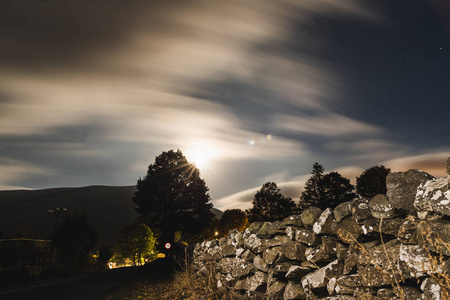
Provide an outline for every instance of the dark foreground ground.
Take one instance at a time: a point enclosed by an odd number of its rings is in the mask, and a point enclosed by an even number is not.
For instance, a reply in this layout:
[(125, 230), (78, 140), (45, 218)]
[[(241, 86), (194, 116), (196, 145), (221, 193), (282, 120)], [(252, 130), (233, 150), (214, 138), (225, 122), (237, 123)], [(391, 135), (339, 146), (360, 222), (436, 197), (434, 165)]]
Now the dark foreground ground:
[(92, 272), (79, 275), (73, 275), (50, 280), (36, 282), (7, 288), (0, 289), (0, 299), (17, 300), (27, 300), (40, 299), (57, 300), (61, 299), (74, 300), (102, 300), (110, 298), (116, 291), (131, 283), (129, 282), (140, 281), (143, 277), (148, 284), (169, 281), (176, 269), (176, 263), (170, 259), (158, 259), (150, 264), (140, 267), (134, 267), (122, 268)]

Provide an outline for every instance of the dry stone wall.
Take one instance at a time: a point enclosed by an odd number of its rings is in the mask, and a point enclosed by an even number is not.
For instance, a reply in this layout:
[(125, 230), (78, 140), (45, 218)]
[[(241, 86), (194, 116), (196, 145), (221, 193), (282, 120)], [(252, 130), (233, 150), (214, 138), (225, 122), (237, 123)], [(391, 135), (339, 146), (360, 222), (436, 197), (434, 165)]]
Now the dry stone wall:
[(229, 236), (195, 245), (193, 265), (196, 271), (208, 276), (214, 276), (217, 281), (217, 288), (243, 299), (448, 299), (450, 282), (450, 197), (449, 178), (435, 178), (428, 174), (417, 170), (389, 174), (387, 178), (387, 195), (378, 195), (371, 199), (358, 199), (343, 203), (334, 209), (321, 210), (314, 207), (309, 208), (299, 215), (294, 215), (276, 222), (254, 222), (244, 232), (230, 231)]

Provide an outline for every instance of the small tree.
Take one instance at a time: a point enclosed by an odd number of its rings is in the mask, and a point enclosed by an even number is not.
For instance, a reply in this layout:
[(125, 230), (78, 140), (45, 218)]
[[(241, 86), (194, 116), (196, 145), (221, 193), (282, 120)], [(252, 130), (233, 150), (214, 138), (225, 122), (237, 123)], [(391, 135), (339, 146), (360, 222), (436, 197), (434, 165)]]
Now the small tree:
[(366, 198), (372, 198), (378, 194), (386, 194), (387, 190), (386, 185), (386, 176), (390, 173), (390, 169), (386, 168), (382, 165), (377, 165), (367, 169), (357, 178), (356, 182), (357, 180), (356, 190), (359, 195)]
[(85, 211), (66, 218), (64, 222), (60, 225), (51, 237), (52, 243), (56, 251), (58, 256), (63, 264), (69, 272), (84, 271), (88, 265), (89, 259), (89, 254), (96, 244), (97, 240), (97, 235), (92, 225), (87, 220)]
[(323, 209), (330, 208), (334, 208), (342, 202), (349, 201), (355, 198), (356, 196), (354, 192), (354, 186), (350, 184), (350, 180), (341, 176), (338, 172), (333, 172), (323, 175), (324, 169), (322, 165), (315, 163), (313, 167), (312, 175), (306, 183), (305, 188), (300, 198), (299, 207), (300, 211), (301, 211), (310, 206), (315, 206)]
[(249, 218), (251, 222), (258, 221), (273, 221), (282, 219), (293, 213), (295, 206), (295, 202), (289, 197), (285, 197), (279, 192), (281, 191), (278, 187), (275, 182), (268, 182), (263, 184), (262, 188), (255, 193), (253, 201), (253, 207), (248, 210)]
[(142, 265), (146, 260), (150, 261), (156, 258), (157, 252), (155, 247), (156, 243), (156, 239), (148, 226), (144, 224), (132, 224), (134, 225), (127, 226), (120, 230), (119, 235), (120, 240), (114, 247), (114, 260), (124, 259), (128, 259), (132, 260), (134, 265)]
[(239, 231), (243, 231), (248, 225), (248, 220), (247, 216), (244, 211), (243, 211), (239, 209), (230, 209), (225, 211), (220, 220), (218, 226), (219, 236), (223, 236), (227, 235), (230, 230), (236, 229)]
[(354, 192), (354, 186), (351, 184), (349, 179), (343, 177), (337, 172), (331, 172), (323, 176), (324, 201), (319, 202), (318, 207), (322, 209), (331, 208), (333, 209), (337, 206), (343, 202), (350, 201), (356, 197), (356, 195)]
[(141, 216), (141, 220), (153, 228), (158, 229), (161, 233), (161, 244), (168, 242), (173, 243), (176, 230), (182, 230), (184, 235), (192, 234), (193, 235), (201, 233), (205, 228), (209, 226), (213, 219), (213, 215), (210, 211), (212, 207), (207, 187), (204, 180), (200, 176), (199, 170), (195, 166), (187, 161), (180, 150), (175, 151), (171, 150), (156, 157), (155, 162), (148, 167), (147, 175), (142, 179), (140, 178), (137, 183), (137, 190), (134, 195), (133, 200), (137, 213)]

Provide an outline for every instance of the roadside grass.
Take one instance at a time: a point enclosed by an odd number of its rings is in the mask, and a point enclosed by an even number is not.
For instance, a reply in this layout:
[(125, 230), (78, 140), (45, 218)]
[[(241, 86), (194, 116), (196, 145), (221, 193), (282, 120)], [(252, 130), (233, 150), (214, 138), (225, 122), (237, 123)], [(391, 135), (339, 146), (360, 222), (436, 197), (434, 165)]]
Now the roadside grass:
[(102, 300), (121, 300), (144, 299), (175, 299), (198, 300), (205, 300), (228, 299), (226, 295), (220, 294), (210, 280), (206, 277), (198, 275), (193, 272), (189, 269), (183, 269), (185, 270), (176, 271), (173, 276), (164, 280), (155, 280), (154, 276), (144, 276), (136, 280), (121, 287)]

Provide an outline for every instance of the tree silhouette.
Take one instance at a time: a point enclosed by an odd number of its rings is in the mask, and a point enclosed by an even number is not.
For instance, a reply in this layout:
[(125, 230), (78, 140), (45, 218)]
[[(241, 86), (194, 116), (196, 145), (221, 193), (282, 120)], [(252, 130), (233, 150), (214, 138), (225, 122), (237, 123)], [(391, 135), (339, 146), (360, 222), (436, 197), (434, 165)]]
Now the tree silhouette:
[(184, 235), (189, 234), (198, 234), (209, 225), (214, 216), (210, 210), (213, 206), (210, 202), (209, 190), (196, 167), (188, 162), (180, 150), (175, 151), (171, 150), (165, 152), (155, 158), (155, 163), (150, 165), (146, 175), (143, 179), (139, 178), (137, 182), (137, 190), (133, 196), (133, 200), (137, 213), (141, 216), (141, 220), (152, 228), (157, 228), (161, 233), (161, 245), (167, 242), (174, 243), (175, 230), (182, 230)]
[(236, 229), (239, 231), (243, 231), (248, 225), (248, 220), (247, 216), (244, 211), (243, 211), (239, 209), (227, 209), (229, 210), (225, 210), (219, 222), (218, 226), (219, 236), (223, 236), (227, 235), (230, 230)]
[(69, 272), (84, 271), (88, 265), (89, 259), (89, 252), (95, 247), (97, 240), (97, 235), (92, 225), (87, 221), (86, 212), (79, 212), (72, 216), (67, 217), (63, 223), (59, 225), (56, 231), (51, 237), (52, 242), (58, 256), (63, 264)]
[(390, 173), (390, 169), (386, 168), (382, 165), (377, 165), (367, 169), (357, 178), (357, 182), (356, 189), (357, 193), (363, 197), (368, 198), (372, 198), (378, 194), (386, 194), (387, 190), (386, 185), (386, 176)]
[(298, 207), (302, 211), (310, 206), (318, 206), (319, 204), (325, 197), (323, 186), (323, 176), (324, 170), (323, 166), (317, 162), (313, 165), (312, 176), (306, 181), (305, 188), (301, 195), (300, 200)]
[(285, 197), (280, 193), (280, 189), (278, 188), (276, 183), (272, 182), (266, 182), (256, 193), (252, 202), (253, 206), (252, 208), (248, 210), (249, 218), (251, 222), (258, 221), (273, 221), (282, 219), (288, 216), (293, 213), (295, 206), (295, 202), (289, 197)]
[(144, 263), (146, 259), (153, 260), (156, 256), (157, 252), (155, 247), (156, 243), (156, 239), (151, 230), (147, 225), (140, 223), (127, 226), (120, 230), (119, 235), (120, 240), (114, 247), (114, 260), (130, 258), (136, 266)]
[(323, 175), (324, 167), (316, 162), (313, 166), (312, 176), (308, 180), (305, 185), (305, 189), (300, 197), (299, 208), (301, 211), (310, 206), (315, 206), (323, 209), (330, 208), (334, 208), (342, 202), (349, 201), (355, 198), (356, 194), (353, 192), (354, 186), (350, 184), (350, 180), (341, 176), (338, 172), (331, 172), (327, 174)]

